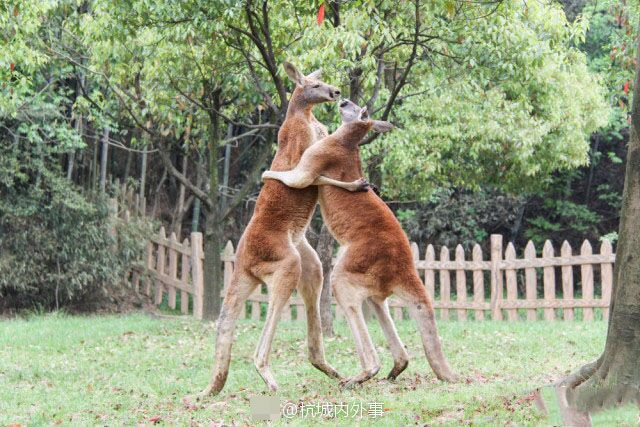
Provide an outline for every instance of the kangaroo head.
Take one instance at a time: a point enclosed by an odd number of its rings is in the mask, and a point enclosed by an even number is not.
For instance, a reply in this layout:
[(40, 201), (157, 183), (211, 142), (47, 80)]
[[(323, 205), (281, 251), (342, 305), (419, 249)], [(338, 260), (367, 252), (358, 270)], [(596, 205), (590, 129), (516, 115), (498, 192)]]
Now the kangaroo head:
[(353, 123), (357, 123), (367, 127), (367, 130), (371, 129), (377, 132), (383, 133), (393, 129), (394, 125), (387, 121), (374, 120), (370, 119), (366, 106), (361, 108), (350, 100), (342, 100), (339, 105), (342, 122), (343, 125)]
[(319, 80), (322, 72), (320, 69), (305, 76), (292, 64), (288, 62), (284, 62), (284, 67), (289, 77), (295, 82), (296, 86), (291, 98), (291, 103), (296, 103), (302, 107), (324, 102), (337, 101), (340, 95), (340, 90), (337, 88)]

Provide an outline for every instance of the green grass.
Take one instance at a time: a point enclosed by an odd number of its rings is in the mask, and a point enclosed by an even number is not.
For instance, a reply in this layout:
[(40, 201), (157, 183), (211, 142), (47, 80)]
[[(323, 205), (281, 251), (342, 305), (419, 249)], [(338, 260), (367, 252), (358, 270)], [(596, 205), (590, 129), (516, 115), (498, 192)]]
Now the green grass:
[[(144, 315), (89, 317), (48, 316), (0, 321), (0, 426), (10, 424), (33, 425), (120, 425), (151, 424), (153, 417), (161, 417), (160, 423), (166, 425), (210, 425), (211, 421), (242, 425), (258, 423), (251, 420), (249, 397), (256, 394), (266, 394), (264, 384), (253, 367), (252, 356), (262, 325), (245, 319), (239, 323), (229, 379), (221, 395), (195, 405), (184, 404), (183, 397), (201, 390), (208, 382), (211, 365), (214, 334), (213, 326), (183, 318), (175, 320), (149, 317)], [(361, 403), (381, 402), (385, 410), (383, 418), (371, 419), (366, 414), (362, 419), (340, 418), (328, 419), (298, 417), (280, 424), (313, 425), (323, 421), (331, 425), (464, 425), (559, 425), (555, 405), (550, 389), (544, 392), (552, 417), (545, 419), (525, 397), (535, 387), (550, 383), (585, 362), (597, 357), (604, 345), (605, 323), (561, 322), (550, 323), (440, 322), (439, 328), (450, 363), (460, 373), (471, 379), (470, 383), (444, 384), (436, 380), (428, 366), (412, 322), (398, 322), (398, 329), (411, 355), (409, 367), (394, 383), (383, 380), (392, 362), (379, 326), (373, 321), (370, 327), (384, 366), (375, 379), (353, 390), (341, 391), (336, 383), (315, 370), (306, 360), (305, 327), (298, 322), (281, 322), (271, 356), (273, 372), (279, 382), (281, 399), (308, 404)], [(345, 376), (358, 373), (358, 362), (347, 326), (342, 322), (337, 325), (337, 338), (325, 340), (328, 360)], [(637, 425), (639, 413), (634, 406), (595, 415), (594, 425)]]

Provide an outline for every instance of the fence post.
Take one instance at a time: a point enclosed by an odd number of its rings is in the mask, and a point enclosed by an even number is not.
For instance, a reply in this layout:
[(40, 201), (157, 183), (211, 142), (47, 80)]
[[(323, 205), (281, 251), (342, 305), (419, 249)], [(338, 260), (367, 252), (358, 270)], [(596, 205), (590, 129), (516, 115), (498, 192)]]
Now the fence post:
[[(507, 301), (515, 304), (517, 301), (517, 277), (516, 270), (512, 268), (508, 268), (505, 270), (505, 274), (507, 293)], [(509, 242), (506, 249), (504, 259), (510, 261), (514, 261), (516, 258), (516, 253), (513, 244)], [(518, 320), (518, 312), (516, 308), (509, 308), (507, 311), (508, 320), (512, 322)]]
[(145, 295), (150, 296), (151, 290), (151, 285), (152, 279), (151, 281), (150, 273), (153, 269), (154, 261), (154, 256), (153, 251), (154, 247), (152, 242), (150, 239), (147, 243), (146, 252), (146, 263), (145, 265), (146, 269), (145, 273), (147, 274), (144, 280), (144, 291)]
[[(594, 297), (594, 287), (593, 264), (582, 264), (581, 267), (582, 296), (585, 301), (593, 301)], [(588, 240), (585, 239), (581, 247), (581, 256), (588, 256), (592, 255), (592, 247)], [(585, 307), (583, 310), (583, 320), (594, 320), (593, 307)]]
[(196, 319), (202, 319), (203, 313), (203, 295), (204, 281), (203, 256), (203, 242), (202, 233), (198, 232), (191, 232), (191, 243), (192, 255), (191, 259), (192, 281), (194, 291), (193, 306), (193, 314)]
[[(543, 287), (545, 303), (551, 304), (555, 299), (555, 268), (553, 265), (548, 267), (543, 267)], [(549, 259), (554, 257), (554, 249), (550, 240), (547, 239), (543, 247), (542, 254), (543, 259)], [(544, 308), (544, 320), (551, 321), (555, 320), (555, 310), (552, 305), (550, 308)]]
[(492, 234), (490, 237), (490, 242), (491, 246), (490, 250), (491, 258), (491, 298), (492, 320), (502, 320), (502, 313), (500, 307), (502, 298), (503, 290), (502, 270), (500, 268), (499, 264), (502, 260), (503, 244), (503, 236), (498, 234)]
[[(573, 268), (574, 267), (570, 265), (561, 267), (562, 274), (563, 300), (573, 302), (574, 298)], [(570, 258), (572, 255), (572, 249), (569, 243), (565, 240), (561, 247), (561, 258)], [(563, 308), (563, 319), (570, 321), (574, 320), (574, 311), (573, 307)]]
[[(525, 278), (526, 300), (535, 306), (537, 298), (537, 277), (536, 268), (530, 267), (525, 269)], [(524, 254), (524, 258), (528, 260), (535, 260), (536, 256), (536, 250), (533, 242), (529, 240), (525, 248)], [(527, 308), (527, 320), (532, 321), (537, 319), (537, 310), (533, 307)]]
[[(158, 244), (157, 256), (156, 263), (156, 270), (158, 275), (161, 276), (165, 274), (164, 267), (165, 269), (165, 252), (164, 239), (166, 239), (166, 232), (163, 226), (160, 231), (160, 236), (163, 243)], [(163, 284), (159, 277), (156, 281), (155, 292), (155, 304), (158, 305), (162, 304), (163, 290)]]
[[(466, 271), (461, 267), (459, 265), (456, 271), (456, 302), (460, 304), (462, 303), (466, 303)], [(465, 261), (465, 257), (464, 250), (460, 244), (458, 244), (455, 251), (455, 261), (461, 264)], [(459, 308), (457, 311), (457, 316), (458, 320), (466, 320), (467, 317), (466, 308)]]
[[(473, 269), (473, 278), (474, 294), (473, 298), (474, 304), (480, 306), (485, 303), (484, 282), (484, 278), (483, 271), (479, 268)], [(476, 243), (473, 248), (472, 253), (472, 257), (473, 261), (479, 263), (483, 261), (482, 248)], [(480, 308), (475, 310), (475, 320), (484, 320), (484, 310)]]
[[(433, 300), (435, 307), (435, 271), (431, 268), (425, 268), (425, 284), (427, 292)], [(428, 263), (435, 261), (435, 251), (433, 245), (429, 244), (427, 247), (425, 255), (425, 261)]]
[[(450, 303), (450, 271), (447, 269), (439, 269), (440, 286), (440, 290), (442, 307), (441, 312), (441, 319), (445, 320), (449, 320), (449, 309), (443, 307), (448, 307)], [(440, 261), (447, 263), (450, 259), (449, 250), (446, 246), (442, 246), (440, 253)]]
[[(172, 232), (170, 236), (170, 245), (168, 249), (169, 255), (169, 275), (172, 279), (177, 280), (178, 254), (173, 246), (178, 244), (176, 235)], [(168, 286), (168, 304), (171, 309), (176, 309), (176, 288), (173, 286)]]
[[(182, 252), (181, 257), (181, 273), (180, 280), (183, 285), (188, 285), (189, 281), (190, 259), (188, 255)], [(187, 314), (189, 310), (189, 294), (185, 290), (181, 290), (181, 314)], [(185, 238), (182, 244), (184, 249), (189, 248), (189, 240)]]
[[(603, 319), (608, 321), (609, 315), (609, 306), (611, 301), (612, 283), (613, 279), (612, 268), (612, 263), (603, 263), (601, 266), (601, 278), (602, 282), (601, 295), (602, 301), (607, 305), (603, 311)], [(603, 240), (600, 251), (601, 255), (610, 256), (613, 252), (612, 246), (609, 240)]]

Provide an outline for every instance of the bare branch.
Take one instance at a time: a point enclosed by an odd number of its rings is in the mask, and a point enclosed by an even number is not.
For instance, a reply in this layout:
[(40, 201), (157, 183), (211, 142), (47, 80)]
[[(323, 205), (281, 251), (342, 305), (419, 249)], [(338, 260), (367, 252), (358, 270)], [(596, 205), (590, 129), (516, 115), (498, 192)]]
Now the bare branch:
[(169, 172), (174, 177), (187, 188), (197, 197), (209, 208), (213, 208), (213, 203), (210, 197), (202, 190), (195, 185), (183, 174), (174, 166), (170, 159), (168, 155), (163, 149), (159, 147), (158, 152), (161, 158), (164, 165)]
[(265, 144), (262, 148), (261, 152), (256, 161), (253, 168), (249, 174), (245, 183), (241, 189), (237, 192), (229, 203), (227, 209), (221, 217), (220, 221), (226, 220), (231, 213), (243, 200), (249, 193), (256, 183), (264, 165), (271, 152), (271, 144)]

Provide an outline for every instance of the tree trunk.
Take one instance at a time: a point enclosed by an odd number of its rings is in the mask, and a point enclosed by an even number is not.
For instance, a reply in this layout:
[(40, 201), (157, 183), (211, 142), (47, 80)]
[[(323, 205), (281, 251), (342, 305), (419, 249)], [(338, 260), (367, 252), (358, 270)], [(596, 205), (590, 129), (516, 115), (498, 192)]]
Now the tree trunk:
[(98, 158), (99, 142), (97, 133), (94, 138), (93, 151), (93, 158), (91, 164), (91, 172), (90, 170), (92, 185), (93, 190), (98, 187)]
[[(144, 149), (141, 158), (141, 164), (140, 181), (139, 196), (140, 200), (144, 199), (145, 195), (146, 180), (147, 160), (147, 147), (145, 144)], [(166, 169), (165, 172), (166, 174)]]
[[(201, 209), (201, 205), (202, 201), (198, 198), (195, 198), (193, 210), (192, 215), (192, 219), (191, 232), (199, 232), (199, 225)], [(202, 174), (200, 173), (201, 169), (200, 165), (204, 162), (201, 154), (198, 154), (198, 164), (196, 167), (196, 185), (199, 189), (202, 184)]]
[[(218, 149), (220, 120), (217, 114), (210, 112), (210, 118), (211, 126), (208, 144), (209, 164), (209, 194), (211, 202), (211, 208), (206, 211), (204, 242), (205, 249), (203, 315), (203, 320), (215, 320), (219, 314), (221, 306), (222, 278), (221, 255), (223, 236), (222, 224), (220, 218), (222, 214), (220, 208), (219, 178), (218, 167), (219, 153)], [(220, 90), (216, 89), (211, 94), (214, 111), (220, 111)]]
[(214, 213), (209, 212), (206, 216), (205, 222), (204, 263), (204, 286), (203, 309), (203, 320), (214, 320), (218, 317), (221, 307), (222, 278), (221, 257), (221, 252), (223, 245), (223, 240), (222, 235), (219, 231), (219, 225), (217, 221), (218, 212)]
[[(67, 179), (72, 180), (73, 175), (73, 171), (75, 160), (75, 149), (68, 154), (67, 173)], [(78, 114), (75, 119), (75, 127), (78, 134), (81, 140), (83, 140), (83, 134), (84, 130), (83, 125), (83, 118), (81, 114)], [(81, 75), (79, 79), (76, 80), (76, 89), (75, 93), (76, 101), (81, 95), (81, 86), (84, 85), (84, 76)]]
[(333, 317), (331, 309), (332, 293), (330, 283), (331, 261), (333, 253), (334, 240), (327, 226), (324, 223), (320, 232), (316, 249), (322, 264), (323, 272), (323, 281), (320, 304), (320, 312), (323, 335), (326, 337), (334, 337), (333, 322)]
[(101, 149), (100, 168), (100, 190), (103, 194), (106, 189), (106, 176), (107, 170), (108, 148), (109, 131), (106, 127), (103, 132), (103, 136)]
[(167, 176), (167, 168), (165, 167), (164, 166), (163, 171), (161, 177), (156, 188), (156, 190), (154, 194), (153, 195), (153, 205), (151, 212), (151, 216), (152, 218), (156, 218), (157, 209), (158, 205), (159, 195), (161, 191)]
[(75, 151), (72, 151), (68, 153), (67, 162), (67, 169), (66, 174), (67, 180), (71, 181), (73, 176), (73, 167), (75, 160)]
[[(223, 171), (223, 183), (222, 185), (225, 192), (228, 192), (229, 178), (230, 161), (231, 153), (231, 146), (228, 142), (225, 146), (224, 168)], [(221, 201), (221, 209), (223, 213), (226, 209), (227, 205), (227, 200), (228, 196), (224, 192)], [(227, 134), (227, 140), (233, 136), (233, 125), (228, 123)]]
[(589, 205), (591, 197), (593, 178), (595, 166), (595, 159), (597, 154), (598, 154), (600, 138), (599, 134), (596, 134), (595, 139), (594, 146), (591, 151), (590, 156), (590, 166), (587, 185), (585, 195), (584, 203), (587, 207)]
[[(185, 188), (184, 184), (180, 183), (179, 186), (179, 191), (178, 202), (173, 215), (171, 227), (171, 231), (175, 233), (179, 240), (181, 236), (182, 221), (184, 214)], [(187, 177), (188, 158), (186, 154), (183, 156), (182, 167), (182, 173)]]
[(198, 232), (199, 230), (199, 223), (201, 208), (201, 201), (198, 197), (194, 201), (194, 205), (192, 215), (192, 220), (191, 231), (194, 232)]
[(128, 151), (127, 154), (124, 172), (123, 176), (123, 180), (125, 183), (130, 175), (131, 167), (131, 166), (134, 155), (133, 151)]
[[(581, 368), (578, 372), (565, 379), (557, 389), (559, 401), (565, 424), (582, 426), (590, 424), (589, 413), (594, 411), (628, 402), (634, 402), (640, 405), (640, 259), (638, 255), (640, 251), (640, 68), (636, 68), (636, 75), (633, 98), (631, 133), (627, 157), (618, 244), (616, 254), (613, 290), (607, 336), (604, 352), (598, 360)], [(640, 56), (640, 45), (637, 54)]]

